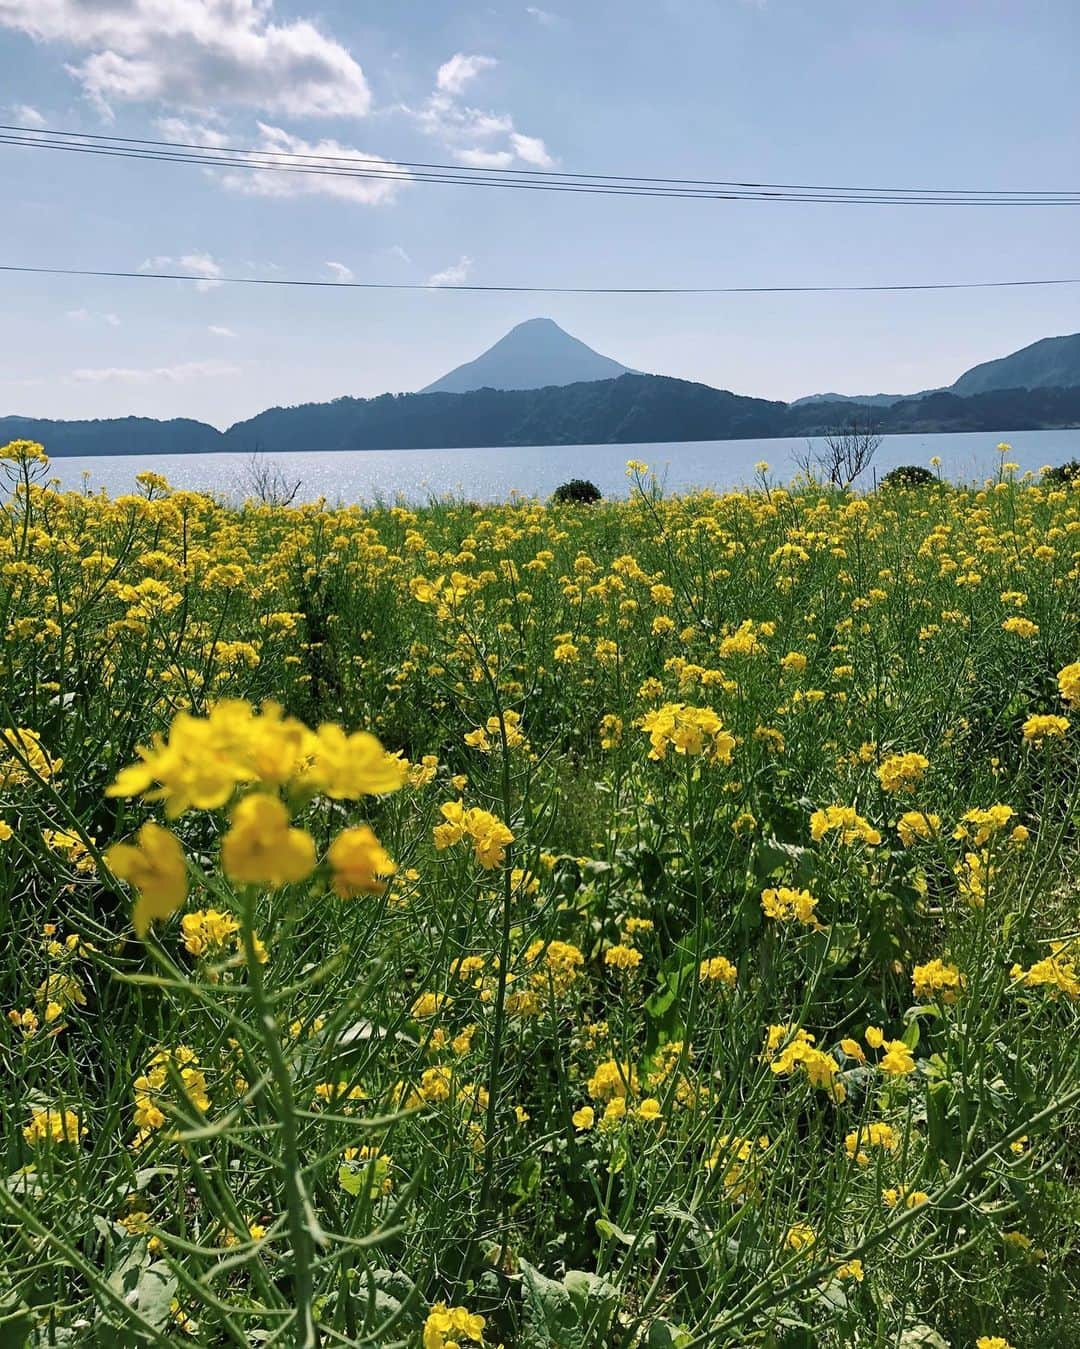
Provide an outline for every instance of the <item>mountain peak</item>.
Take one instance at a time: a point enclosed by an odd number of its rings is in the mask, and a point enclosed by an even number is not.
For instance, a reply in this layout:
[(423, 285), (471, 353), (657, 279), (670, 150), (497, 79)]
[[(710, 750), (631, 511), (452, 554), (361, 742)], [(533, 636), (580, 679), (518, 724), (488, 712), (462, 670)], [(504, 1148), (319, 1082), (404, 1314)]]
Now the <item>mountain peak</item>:
[(501, 390), (549, 387), (616, 378), (631, 371), (628, 367), (599, 353), (568, 333), (549, 317), (539, 316), (517, 324), (477, 358), (454, 369), (419, 391), (423, 393), (445, 392), (460, 393), (487, 387)]

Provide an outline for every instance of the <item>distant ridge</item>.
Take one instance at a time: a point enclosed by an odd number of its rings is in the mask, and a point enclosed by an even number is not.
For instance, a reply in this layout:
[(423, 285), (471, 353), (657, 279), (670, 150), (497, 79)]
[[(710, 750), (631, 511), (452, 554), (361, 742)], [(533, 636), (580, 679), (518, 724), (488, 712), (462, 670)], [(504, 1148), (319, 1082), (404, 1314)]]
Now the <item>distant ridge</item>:
[(187, 418), (162, 420), (131, 416), (118, 418), (68, 421), (18, 416), (0, 416), (0, 444), (16, 439), (31, 439), (43, 444), (52, 456), (182, 454), (220, 449), (221, 432), (214, 426)]
[(528, 446), (570, 445), (615, 444), (812, 436), (830, 433), (853, 419), (882, 433), (986, 431), (990, 433), (1080, 427), (1080, 387), (1025, 390), (997, 390), (964, 398), (945, 391), (875, 409), (858, 404), (809, 403), (799, 406), (746, 397), (696, 383), (658, 376), (628, 374), (615, 379), (523, 390), (482, 389), (460, 394), (386, 394), (370, 399), (342, 398), (326, 403), (269, 409), (222, 432), (208, 425), (180, 419), (161, 422), (138, 418), (69, 423), (23, 418), (0, 419), (0, 440), (22, 437), (41, 441), (52, 456), (137, 454), (147, 456), (207, 451), (288, 455), (311, 451), (423, 449)]
[(847, 395), (832, 392), (804, 396), (793, 401), (791, 407), (799, 407), (821, 403), (858, 404), (862, 406), (885, 407), (912, 397), (922, 397), (924, 394), (912, 395), (899, 394)]
[(962, 397), (1003, 389), (1020, 388), (1030, 389), (1080, 386), (1080, 333), (1070, 335), (1042, 339), (1007, 356), (977, 365), (960, 376), (951, 387), (950, 391)]
[(844, 395), (836, 393), (815, 394), (796, 400), (792, 407), (813, 403), (857, 403), (861, 405), (881, 407), (945, 392), (963, 397), (1012, 389), (1025, 390), (1080, 387), (1080, 333), (1042, 339), (1006, 356), (977, 365), (968, 370), (947, 388), (927, 390), (911, 394)]
[(509, 390), (537, 388), (616, 378), (632, 371), (620, 363), (597, 352), (564, 330), (550, 318), (539, 317), (518, 324), (477, 358), (457, 367), (418, 392), (425, 393), (463, 393), (482, 388)]
[[(0, 416), (0, 443), (17, 437), (41, 441), (51, 456), (139, 455), (148, 456), (216, 451), (282, 454), (310, 451), (419, 449), (529, 446), (640, 443), (825, 435), (854, 420), (883, 434), (988, 431), (993, 433), (1080, 427), (1080, 335), (1048, 339), (968, 371), (952, 387), (903, 397), (880, 394), (861, 400), (831, 393), (787, 403), (746, 397), (699, 383), (629, 371), (574, 339), (548, 319), (521, 324), (482, 357), (445, 377), (438, 385), (486, 361), (505, 344), (518, 354), (563, 356), (585, 364), (589, 377), (520, 388), (430, 391), (270, 408), (223, 431), (192, 419), (125, 418), (67, 421)], [(595, 372), (611, 365), (621, 374), (599, 379)], [(549, 382), (556, 371), (550, 363), (544, 370)]]

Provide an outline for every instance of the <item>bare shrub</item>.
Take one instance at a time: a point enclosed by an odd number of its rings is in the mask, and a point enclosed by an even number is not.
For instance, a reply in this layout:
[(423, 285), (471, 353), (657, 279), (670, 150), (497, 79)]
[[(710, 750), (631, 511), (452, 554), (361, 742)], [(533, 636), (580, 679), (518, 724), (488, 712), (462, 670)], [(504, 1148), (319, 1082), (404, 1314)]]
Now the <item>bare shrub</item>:
[(268, 459), (257, 449), (249, 457), (246, 468), (246, 477), (250, 495), (266, 505), (284, 507), (292, 504), (302, 485), (302, 479), (289, 479), (279, 463)]
[(808, 442), (804, 452), (794, 456), (797, 467), (810, 480), (820, 478), (841, 490), (846, 490), (857, 477), (870, 466), (883, 437), (875, 431), (870, 423), (860, 423), (855, 417), (844, 426), (836, 428), (825, 435), (823, 447), (818, 447)]

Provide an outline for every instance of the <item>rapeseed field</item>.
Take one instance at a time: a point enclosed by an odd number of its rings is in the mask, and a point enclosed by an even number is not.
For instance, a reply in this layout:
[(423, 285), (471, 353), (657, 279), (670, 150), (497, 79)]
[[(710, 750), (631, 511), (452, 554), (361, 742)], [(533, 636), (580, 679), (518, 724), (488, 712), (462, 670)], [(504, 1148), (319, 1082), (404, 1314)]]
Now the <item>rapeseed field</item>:
[(0, 1177), (0, 1343), (6, 1345), (421, 1346), (425, 1349), (711, 1349), (716, 1346), (1032, 1349), (1080, 1345), (1080, 724), (1080, 489), (1018, 476), (1003, 449), (998, 477), (978, 487), (888, 487), (864, 496), (760, 475), (753, 491), (667, 496), (645, 465), (630, 461), (628, 499), (591, 506), (437, 501), (425, 507), (233, 506), (142, 473), (138, 493), (114, 498), (58, 490), (41, 446), (17, 440), (0, 451), (9, 489), (0, 534), (3, 1171)]

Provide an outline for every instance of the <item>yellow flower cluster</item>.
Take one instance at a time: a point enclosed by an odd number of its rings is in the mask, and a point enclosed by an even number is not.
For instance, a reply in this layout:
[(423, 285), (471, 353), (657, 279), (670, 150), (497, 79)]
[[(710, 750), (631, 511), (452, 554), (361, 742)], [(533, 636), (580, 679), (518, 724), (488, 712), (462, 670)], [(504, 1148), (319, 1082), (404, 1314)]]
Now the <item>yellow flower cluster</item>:
[[(167, 738), (157, 737), (152, 748), (140, 750), (140, 762), (121, 770), (108, 792), (114, 796), (140, 795), (165, 802), (166, 813), (173, 818), (192, 808), (212, 810), (225, 806), (238, 790), (246, 790), (231, 809), (230, 825), (221, 842), (221, 869), (236, 884), (274, 889), (307, 880), (318, 864), (315, 842), (308, 830), (291, 825), (291, 806), (276, 793), (284, 791), (295, 808), (317, 793), (338, 800), (396, 791), (406, 781), (410, 765), (400, 757), (388, 754), (376, 738), (365, 732), (346, 734), (339, 725), (323, 724), (314, 732), (270, 702), (257, 711), (243, 700), (228, 700), (212, 707), (205, 719), (179, 713)], [(166, 918), (186, 901), (189, 885), (187, 862), (178, 837), (152, 821), (141, 826), (135, 843), (118, 843), (106, 850), (105, 859), (114, 876), (129, 882), (138, 893), (132, 919), (138, 937), (144, 937), (152, 921)], [(334, 891), (342, 897), (381, 892), (397, 868), (367, 825), (345, 829), (332, 841), (327, 856)]]
[(0, 790), (26, 784), (35, 778), (48, 781), (58, 774), (63, 766), (63, 758), (51, 757), (42, 744), (40, 734), (28, 728), (0, 728)]
[(617, 970), (626, 976), (637, 970), (643, 959), (641, 951), (634, 947), (626, 944), (617, 944), (608, 948), (604, 954), (604, 963), (610, 969)]
[(17, 464), (35, 463), (47, 463), (48, 459), (42, 444), (26, 439), (15, 439), (0, 447), (0, 459), (11, 461)]
[(610, 1059), (598, 1064), (587, 1083), (588, 1094), (593, 1100), (604, 1101), (638, 1094), (638, 1076), (636, 1068), (631, 1064)]
[(850, 806), (829, 806), (815, 811), (810, 816), (811, 837), (816, 843), (830, 833), (837, 833), (844, 846), (861, 842), (873, 847), (881, 843), (881, 834)]
[(908, 811), (901, 815), (897, 822), (896, 826), (901, 842), (905, 847), (909, 847), (919, 840), (928, 840), (937, 836), (941, 826), (941, 817), (933, 813), (917, 811)]
[(928, 759), (920, 753), (908, 752), (889, 756), (878, 767), (877, 774), (882, 790), (888, 793), (910, 792), (922, 779), (930, 765)]
[(162, 1107), (167, 1101), (166, 1087), (178, 1078), (178, 1089), (186, 1101), (203, 1114), (210, 1109), (207, 1078), (194, 1051), (183, 1044), (175, 1050), (161, 1049), (152, 1054), (145, 1073), (136, 1078), (134, 1084), (134, 1121), (138, 1131), (132, 1145), (135, 1149), (141, 1147), (152, 1133), (162, 1128), (166, 1121), (166, 1114)]
[(680, 755), (705, 755), (710, 763), (730, 764), (736, 741), (733, 736), (725, 730), (718, 714), (712, 708), (691, 706), (684, 703), (668, 703), (643, 715), (640, 726), (649, 736), (650, 746), (649, 759), (662, 761), (671, 747)]
[(1063, 700), (1073, 706), (1080, 705), (1080, 662), (1074, 662), (1061, 669), (1058, 673), (1057, 680), (1060, 693)]
[(861, 1167), (869, 1166), (870, 1156), (865, 1149), (878, 1149), (887, 1153), (894, 1153), (899, 1149), (902, 1140), (900, 1134), (888, 1123), (881, 1121), (875, 1121), (859, 1130), (849, 1132), (845, 1138), (845, 1150), (849, 1158), (853, 1159)]
[(314, 732), (270, 701), (256, 711), (248, 701), (233, 699), (216, 703), (205, 718), (181, 712), (174, 720), (167, 738), (156, 737), (152, 746), (139, 749), (139, 762), (121, 770), (106, 794), (115, 797), (144, 796), (148, 801), (163, 800), (168, 818), (173, 819), (192, 808), (214, 811), (226, 805), (238, 787), (256, 785), (301, 796), (322, 795), (340, 801), (396, 791), (405, 781), (408, 766), (396, 756), (388, 755), (376, 738), (363, 730), (347, 735), (339, 725), (323, 724)]
[(773, 1025), (768, 1030), (766, 1047), (763, 1056), (774, 1075), (788, 1077), (801, 1069), (812, 1086), (827, 1091), (836, 1103), (842, 1103), (846, 1098), (847, 1092), (844, 1083), (839, 1078), (840, 1068), (834, 1056), (814, 1047), (816, 1037), (797, 1026)]
[(234, 941), (239, 931), (239, 924), (231, 914), (214, 909), (195, 911), (184, 915), (181, 921), (182, 940), (186, 950), (197, 958), (221, 955), (229, 943)]
[(1044, 715), (1033, 715), (1026, 719), (1022, 728), (1022, 734), (1025, 741), (1032, 744), (1042, 744), (1050, 740), (1061, 740), (1065, 738), (1070, 726), (1069, 718), (1057, 715), (1048, 714)]
[(724, 956), (720, 955), (701, 960), (699, 967), (699, 981), (729, 986), (735, 985), (738, 975), (736, 966)]
[(761, 906), (765, 917), (783, 922), (787, 922), (795, 920), (811, 926), (819, 926), (815, 912), (818, 900), (806, 889), (795, 889), (787, 887), (765, 889), (761, 895)]
[(546, 992), (550, 989), (557, 997), (565, 994), (577, 980), (584, 965), (584, 955), (576, 945), (555, 939), (547, 943), (538, 940), (529, 945), (525, 953), (525, 959), (528, 964), (540, 963), (540, 968), (533, 972), (530, 981), (537, 991)]
[(440, 810), (444, 823), (435, 827), (433, 833), (436, 849), (444, 850), (467, 838), (472, 841), (475, 861), (486, 869), (503, 866), (507, 845), (514, 841), (514, 835), (507, 825), (490, 812), (477, 808), (466, 809), (460, 801), (443, 803)]
[(491, 753), (501, 747), (504, 733), (507, 749), (529, 749), (529, 743), (521, 728), (521, 715), (513, 710), (505, 710), (502, 715), (502, 722), (497, 714), (489, 717), (485, 725), (465, 734), (464, 739), (465, 744), (484, 753)]
[(1054, 997), (1061, 993), (1071, 999), (1080, 999), (1080, 940), (1074, 939), (1067, 941), (1051, 941), (1051, 955), (1033, 963), (1026, 971), (1020, 964), (1014, 964), (1010, 971), (1010, 976), (1014, 982), (1029, 988), (1043, 987), (1049, 989)]
[(1009, 805), (997, 804), (987, 808), (973, 808), (964, 814), (954, 833), (954, 838), (971, 841), (978, 847), (982, 847), (1003, 830), (1014, 817), (1016, 812)]
[(954, 1004), (966, 984), (966, 978), (953, 964), (944, 964), (938, 957), (924, 964), (915, 966), (912, 975), (913, 995), (921, 1000), (936, 1000), (946, 1004)]
[(426, 1318), (423, 1330), (423, 1349), (459, 1349), (462, 1341), (482, 1345), (485, 1317), (470, 1312), (463, 1306), (448, 1307), (446, 1303), (440, 1302), (434, 1305)]
[(42, 1143), (76, 1145), (88, 1130), (81, 1123), (78, 1114), (71, 1109), (46, 1108), (34, 1110), (29, 1123), (23, 1129), (23, 1135), (28, 1144), (35, 1145)]

